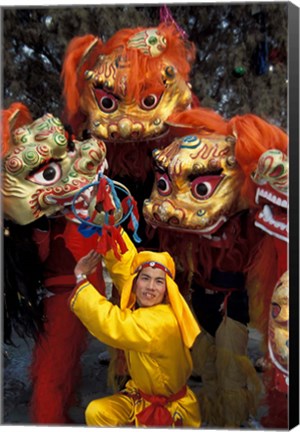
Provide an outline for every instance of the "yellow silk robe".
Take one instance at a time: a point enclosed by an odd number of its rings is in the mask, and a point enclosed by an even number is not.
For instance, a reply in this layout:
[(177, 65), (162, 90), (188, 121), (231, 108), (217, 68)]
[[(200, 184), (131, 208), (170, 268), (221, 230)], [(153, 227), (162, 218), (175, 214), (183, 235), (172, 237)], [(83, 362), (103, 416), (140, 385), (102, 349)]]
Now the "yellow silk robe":
[[(129, 372), (132, 379), (127, 386), (129, 391), (140, 390), (146, 394), (168, 396), (178, 392), (186, 383), (192, 371), (192, 361), (189, 349), (184, 345), (178, 323), (170, 304), (160, 304), (152, 307), (140, 308), (133, 310), (129, 308), (122, 310), (118, 306), (111, 303), (94, 288), (87, 280), (81, 284), (75, 292), (71, 300), (71, 309), (88, 329), (90, 333), (107, 345), (124, 350)], [(188, 388), (185, 396), (179, 400), (167, 404), (170, 412), (182, 418), (184, 426), (199, 427), (200, 423), (199, 407), (194, 393)], [(114, 282), (120, 291), (122, 285), (126, 280), (135, 250), (130, 248), (119, 262), (111, 252), (105, 258), (106, 265), (112, 276)], [(149, 402), (138, 405), (138, 411), (142, 410)]]

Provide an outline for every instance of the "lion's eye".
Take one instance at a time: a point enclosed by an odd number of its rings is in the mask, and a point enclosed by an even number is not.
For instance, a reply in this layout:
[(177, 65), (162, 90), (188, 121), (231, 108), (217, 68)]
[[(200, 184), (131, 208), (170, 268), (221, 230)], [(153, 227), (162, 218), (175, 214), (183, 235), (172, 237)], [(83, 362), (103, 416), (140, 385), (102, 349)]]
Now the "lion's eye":
[(161, 195), (166, 196), (171, 194), (172, 190), (172, 185), (168, 176), (165, 174), (156, 173), (156, 181), (158, 192)]
[(55, 183), (61, 179), (62, 173), (61, 167), (59, 163), (53, 161), (51, 162), (46, 164), (41, 167), (33, 173), (28, 176), (27, 179), (32, 182), (37, 184), (44, 185), (51, 185)]
[(140, 104), (141, 108), (145, 110), (151, 110), (155, 108), (158, 104), (160, 100), (161, 95), (159, 96), (158, 96), (155, 94), (150, 94), (145, 97), (141, 99)]
[(101, 98), (99, 104), (102, 111), (107, 112), (112, 112), (116, 110), (117, 108), (117, 104), (116, 100), (112, 97), (111, 96), (108, 96)]
[(210, 197), (214, 192), (220, 182), (223, 178), (225, 176), (218, 176), (212, 175), (210, 176), (200, 176), (193, 180), (191, 184), (191, 191), (194, 197), (200, 200), (204, 200), (210, 198)]
[(280, 305), (274, 302), (273, 301), (271, 310), (272, 318), (276, 319), (279, 315), (281, 311), (281, 309)]
[(108, 93), (101, 89), (95, 89), (94, 91), (99, 107), (103, 112), (107, 113), (111, 113), (117, 110), (118, 108), (118, 101), (112, 94)]

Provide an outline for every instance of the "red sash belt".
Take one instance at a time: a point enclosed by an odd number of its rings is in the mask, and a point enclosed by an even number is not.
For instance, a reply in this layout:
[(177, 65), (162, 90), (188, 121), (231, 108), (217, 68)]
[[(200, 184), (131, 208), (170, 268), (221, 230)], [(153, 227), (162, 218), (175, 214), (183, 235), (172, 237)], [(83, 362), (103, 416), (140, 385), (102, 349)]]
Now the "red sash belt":
[(150, 395), (146, 394), (139, 390), (139, 392), (142, 398), (151, 403), (152, 404), (148, 406), (137, 415), (137, 417), (141, 425), (150, 426), (172, 426), (173, 422), (173, 419), (169, 411), (165, 406), (165, 405), (169, 403), (180, 399), (185, 396), (187, 389), (185, 385), (180, 391), (167, 397), (158, 395)]

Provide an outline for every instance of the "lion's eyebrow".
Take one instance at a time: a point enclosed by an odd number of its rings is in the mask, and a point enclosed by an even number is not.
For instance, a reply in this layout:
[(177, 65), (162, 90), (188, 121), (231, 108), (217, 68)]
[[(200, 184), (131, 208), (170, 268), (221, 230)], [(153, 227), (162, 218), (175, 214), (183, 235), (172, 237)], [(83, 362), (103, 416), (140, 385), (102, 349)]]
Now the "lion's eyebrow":
[(34, 174), (42, 168), (47, 165), (51, 163), (52, 162), (60, 162), (63, 160), (60, 158), (55, 158), (51, 157), (53, 158), (47, 158), (43, 160), (42, 161), (39, 165), (33, 168), (29, 173), (29, 175), (33, 175)]
[(154, 169), (160, 172), (166, 173), (167, 172), (167, 168), (162, 166), (161, 162), (159, 162), (155, 159), (152, 160), (154, 161), (152, 161)]
[(191, 172), (191, 173), (187, 175), (188, 180), (192, 181), (193, 180), (200, 177), (213, 176), (218, 176), (222, 174), (223, 170), (222, 168), (214, 171), (215, 170), (210, 170), (205, 172), (197, 173)]
[(153, 168), (155, 172), (159, 172), (158, 173), (167, 175), (167, 176), (171, 182), (171, 178), (170, 176), (168, 167), (164, 167), (155, 160), (153, 162)]
[(103, 83), (95, 83), (94, 82), (93, 87), (95, 91), (100, 90), (101, 90), (107, 94), (111, 95), (116, 99), (120, 101), (122, 100), (120, 96), (113, 92), (112, 90), (105, 87)]

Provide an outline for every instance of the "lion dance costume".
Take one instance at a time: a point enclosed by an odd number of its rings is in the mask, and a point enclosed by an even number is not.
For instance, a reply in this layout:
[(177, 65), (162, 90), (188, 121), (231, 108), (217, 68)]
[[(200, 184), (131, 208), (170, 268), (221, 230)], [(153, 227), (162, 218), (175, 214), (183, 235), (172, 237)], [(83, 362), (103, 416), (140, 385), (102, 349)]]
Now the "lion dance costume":
[[(47, 114), (33, 122), (27, 108), (15, 102), (9, 109), (2, 112), (3, 137), (3, 151), (2, 196), (4, 219), (5, 277), (4, 303), (5, 313), (5, 342), (11, 342), (13, 327), (21, 337), (33, 335), (36, 340), (30, 372), (33, 386), (33, 393), (31, 404), (32, 421), (40, 424), (62, 424), (70, 422), (68, 415), (68, 409), (74, 401), (75, 390), (80, 374), (80, 357), (86, 346), (86, 330), (68, 309), (67, 299), (76, 283), (73, 272), (77, 260), (98, 245), (98, 234), (85, 239), (78, 231), (78, 226), (64, 214), (60, 212), (70, 201), (77, 191), (91, 182), (99, 170), (105, 166), (106, 147), (100, 139), (92, 138), (81, 142), (70, 139), (60, 120)], [(91, 279), (100, 293), (104, 293), (105, 287), (100, 266)], [(78, 211), (84, 210), (84, 200), (79, 205)]]
[(176, 140), (163, 150), (156, 150), (153, 154), (155, 174), (155, 182), (151, 196), (144, 204), (144, 217), (149, 225), (159, 230), (162, 250), (167, 250), (178, 259), (177, 267), (182, 269), (183, 280), (187, 281), (186, 296), (190, 295), (194, 311), (203, 330), (194, 349), (195, 370), (201, 375), (203, 383), (199, 396), (203, 419), (207, 424), (225, 427), (240, 427), (251, 415), (255, 415), (261, 392), (260, 381), (247, 354), (248, 331), (247, 325), (253, 313), (260, 314), (255, 307), (258, 291), (268, 307), (264, 312), (264, 319), (268, 321), (271, 296), (263, 293), (265, 285), (257, 278), (256, 289), (251, 290), (254, 283), (253, 266), (257, 268), (260, 257), (258, 251), (265, 237), (264, 233), (255, 226), (254, 195), (255, 187), (250, 174), (256, 169), (260, 155), (273, 147), (286, 153), (287, 139), (285, 132), (253, 115), (237, 116), (228, 121), (211, 111), (199, 108), (181, 114), (173, 115), (170, 120), (178, 135), (182, 129), (182, 138)]
[[(170, 250), (182, 279), (178, 283), (185, 297), (191, 300), (196, 315), (203, 330), (194, 351), (195, 366), (205, 384), (199, 397), (203, 420), (217, 426), (240, 426), (255, 409), (260, 391), (260, 383), (253, 367), (247, 356), (247, 324), (254, 310), (252, 305), (258, 304), (262, 287), (269, 286), (262, 305), (253, 318), (256, 322), (263, 316), (265, 336), (267, 331), (269, 309), (275, 278), (260, 282), (262, 261), (258, 251), (268, 234), (255, 225), (255, 185), (251, 176), (257, 167), (259, 158), (266, 150), (277, 149), (286, 154), (286, 134), (255, 116), (242, 116), (226, 121), (214, 112), (200, 108), (189, 82), (190, 71), (195, 57), (195, 47), (167, 13), (157, 27), (120, 30), (105, 43), (93, 34), (74, 38), (67, 47), (62, 72), (65, 102), (64, 119), (71, 127), (77, 139), (84, 140), (78, 147), (84, 151), (85, 143), (96, 146), (96, 150), (88, 152), (92, 166), (101, 165), (102, 159), (95, 164), (93, 153), (99, 151), (99, 139), (106, 146), (110, 177), (127, 185), (136, 199), (139, 211), (143, 211), (146, 223), (140, 227), (144, 244), (151, 243), (151, 226), (157, 228), (160, 249)], [(63, 376), (58, 365), (57, 376), (50, 376), (57, 364), (66, 364), (65, 374), (70, 377), (70, 385), (62, 384), (67, 393), (62, 397), (69, 403), (81, 351), (81, 341), (76, 346), (76, 361), (69, 358), (73, 333), (57, 316), (55, 302), (67, 295), (71, 273), (62, 268), (57, 249), (73, 263), (93, 246), (73, 235), (74, 224), (65, 218), (46, 222), (51, 231), (35, 230), (34, 235), (44, 258), (47, 289), (52, 291), (51, 279), (58, 277), (54, 295), (45, 299), (46, 312), (49, 316), (45, 324), (47, 338), (34, 327), (42, 341), (36, 348), (37, 358), (33, 365), (33, 377), (37, 389), (34, 397), (35, 421), (43, 423), (63, 423), (67, 421), (62, 402), (55, 398), (55, 392), (45, 395), (43, 382), (58, 382)], [(34, 213), (36, 204), (48, 203), (49, 215), (56, 212), (49, 190), (55, 190), (55, 176), (52, 184), (39, 185), (27, 195), (27, 206), (34, 215), (26, 224), (43, 217)], [(17, 166), (25, 160), (33, 179), (39, 179), (39, 169), (34, 163), (36, 152), (21, 160), (16, 146), (17, 156), (9, 166), (9, 175), (26, 185), (35, 183), (24, 176)], [(68, 349), (68, 361), (57, 362), (58, 358), (50, 360), (50, 348), (55, 337), (51, 330), (59, 327), (63, 332), (56, 353)], [(80, 155), (73, 155), (68, 166), (81, 173)], [(76, 180), (66, 175), (74, 193)], [(35, 145), (39, 153), (47, 150), (37, 141)], [(10, 217), (8, 212), (7, 219), (20, 224), (25, 223)], [(12, 208), (15, 204), (8, 201), (5, 207)], [(68, 342), (64, 344), (63, 334), (68, 335)], [(50, 259), (46, 252), (50, 240)], [(49, 270), (51, 260), (56, 270)], [(274, 248), (270, 253), (275, 263)], [(104, 287), (102, 283), (98, 290), (103, 293)], [(67, 186), (61, 185), (61, 190), (66, 192)], [(42, 371), (38, 369), (41, 363), (45, 365)], [(92, 176), (84, 177), (88, 181), (92, 181)], [(62, 242), (67, 250), (62, 252)], [(49, 406), (53, 407), (51, 419)], [(58, 162), (48, 158), (49, 163)], [(86, 247), (81, 249), (81, 241)]]
[[(75, 38), (68, 47), (63, 66), (64, 93), (66, 104), (65, 117), (79, 136), (90, 133), (103, 139), (107, 146), (111, 178), (120, 178), (132, 190), (141, 211), (143, 200), (149, 197), (154, 178), (151, 168), (151, 151), (155, 149), (154, 164), (159, 160), (155, 170), (155, 183), (159, 192), (159, 204), (145, 201), (144, 216), (149, 226), (158, 226), (160, 249), (169, 248), (178, 261), (177, 265), (190, 282), (193, 293), (192, 302), (199, 321), (207, 331), (202, 333), (200, 345), (205, 353), (199, 366), (205, 386), (201, 400), (201, 408), (207, 421), (216, 425), (240, 426), (255, 411), (260, 392), (260, 384), (255, 371), (247, 356), (247, 324), (252, 313), (248, 271), (254, 267), (256, 252), (265, 235), (254, 224), (254, 213), (252, 209), (251, 174), (256, 168), (260, 156), (266, 149), (278, 148), (286, 152), (286, 137), (281, 131), (254, 116), (238, 117), (228, 123), (212, 111), (192, 109), (199, 106), (188, 81), (196, 50), (173, 20), (167, 18), (157, 28), (122, 29), (105, 43), (92, 35)], [(181, 137), (195, 130), (205, 135), (193, 139), (187, 137), (181, 146)], [(233, 361), (234, 378), (225, 375), (228, 369), (224, 366)], [(152, 234), (146, 225), (142, 228), (148, 232), (143, 239), (146, 244)], [(230, 327), (235, 337), (233, 344), (226, 336)], [(190, 164), (190, 170), (185, 171), (184, 164)], [(264, 309), (264, 318), (267, 322), (268, 312)], [(177, 206), (176, 195), (182, 202)], [(187, 251), (182, 248), (183, 241), (187, 246)], [(191, 214), (191, 201), (195, 206)], [(177, 178), (174, 186), (172, 176)]]
[[(63, 300), (73, 282), (71, 270), (76, 260), (94, 245), (95, 238), (83, 238), (78, 235), (77, 228), (67, 217), (45, 219), (44, 215), (51, 216), (81, 187), (92, 180), (97, 170), (90, 170), (84, 181), (80, 183), (83, 155), (69, 151), (73, 145), (59, 125), (59, 137), (65, 144), (57, 148), (64, 149), (63, 170), (59, 166), (62, 162), (47, 157), (53, 152), (43, 147), (45, 135), (53, 133), (53, 142), (57, 131), (45, 120), (47, 126), (44, 131), (44, 120), (39, 126), (38, 141), (29, 143), (27, 157), (22, 160), (21, 142), (7, 131), (6, 136), (7, 147), (3, 156), (8, 170), (3, 174), (7, 179), (3, 187), (4, 202), (6, 231), (6, 248), (15, 246), (15, 253), (23, 251), (27, 261), (16, 284), (12, 282), (12, 273), (6, 277), (6, 334), (9, 341), (12, 324), (22, 336), (33, 334), (38, 339), (32, 369), (34, 392), (32, 404), (33, 421), (37, 423), (62, 424), (69, 421), (67, 411), (75, 385), (80, 356), (85, 344), (81, 326), (68, 312), (57, 314), (57, 307), (63, 308)], [(170, 141), (170, 131), (165, 121), (174, 112), (181, 112), (197, 102), (187, 78), (195, 55), (195, 47), (188, 42), (184, 34), (168, 16), (157, 28), (122, 29), (105, 43), (93, 35), (78, 37), (71, 41), (66, 52), (62, 73), (66, 105), (63, 117), (69, 124), (79, 143), (76, 148), (84, 149), (88, 143), (102, 140), (108, 151), (106, 155), (110, 166), (109, 177), (122, 179), (137, 198), (139, 209), (152, 186), (151, 151), (154, 147), (162, 147)], [(27, 129), (32, 121), (29, 112), (25, 119), (25, 111), (14, 106), (18, 116), (7, 110), (3, 115), (17, 122), (9, 126), (12, 131), (21, 127)], [(86, 168), (100, 164), (97, 145), (95, 150), (87, 150)], [(34, 305), (38, 305), (42, 280), (51, 294), (43, 300), (44, 312)], [(18, 188), (27, 190), (22, 201), (20, 195), (14, 196), (11, 177)], [(22, 212), (10, 215), (8, 209), (15, 208), (22, 203)], [(23, 261), (10, 254), (12, 268), (16, 267), (16, 258), (20, 266)], [(104, 286), (99, 270), (98, 274), (99, 282), (94, 284), (103, 292)], [(21, 216), (24, 207), (29, 215), (26, 221)], [(74, 169), (75, 177), (68, 176), (68, 169)], [(22, 311), (21, 315), (15, 311), (16, 303)], [(33, 173), (29, 182), (25, 173)], [(68, 319), (72, 320), (73, 330), (68, 324)], [(10, 144), (16, 153), (14, 156)]]
[(268, 413), (262, 418), (261, 422), (264, 427), (283, 428), (288, 428), (287, 398), (288, 394), (288, 383), (289, 333), (288, 329), (289, 317), (289, 274), (287, 268), (287, 252), (288, 234), (287, 219), (288, 199), (287, 195), (288, 189), (288, 162), (286, 152), (276, 149), (272, 149), (261, 154), (257, 166), (251, 178), (256, 186), (255, 201), (258, 206), (255, 218), (255, 225), (267, 233), (258, 258), (255, 263), (254, 274), (264, 284), (263, 296), (260, 288), (253, 297), (253, 309), (257, 315), (255, 321), (261, 324), (259, 328), (264, 337), (263, 341), (267, 349), (265, 355), (265, 363), (263, 376), (266, 392), (264, 403), (268, 406)]
[[(174, 137), (168, 124), (168, 119), (173, 113), (182, 112), (200, 104), (192, 92), (188, 77), (195, 57), (195, 47), (173, 20), (167, 8), (162, 8), (161, 21), (157, 27), (124, 29), (120, 30), (105, 43), (92, 34), (74, 38), (67, 47), (62, 70), (65, 104), (64, 118), (78, 137), (84, 137), (91, 134), (102, 139), (107, 146), (108, 174), (110, 178), (121, 181), (128, 187), (136, 200), (139, 214), (141, 214), (144, 199), (150, 195), (153, 182), (152, 160), (151, 153), (154, 148), (162, 148), (169, 144)], [(153, 248), (157, 247), (157, 238), (151, 239), (146, 235), (146, 224), (142, 218), (139, 233), (142, 239), (142, 246)], [(125, 374), (122, 358), (118, 367), (120, 375)], [(118, 298), (115, 289), (112, 294)]]
[[(151, 166), (151, 150), (164, 147), (172, 141), (171, 130), (168, 126), (167, 121), (171, 114), (184, 111), (198, 104), (197, 98), (193, 95), (189, 81), (189, 75), (195, 56), (195, 46), (187, 40), (186, 36), (168, 14), (161, 19), (161, 23), (157, 27), (125, 29), (119, 31), (104, 43), (97, 37), (89, 35), (74, 38), (67, 48), (63, 65), (62, 76), (64, 84), (65, 112), (65, 121), (70, 124), (76, 136), (81, 137), (88, 133), (103, 139), (107, 146), (108, 172), (109, 177), (119, 180), (128, 187), (137, 201), (140, 213), (143, 201), (150, 193), (154, 181)], [(140, 226), (145, 243), (144, 226)]]

